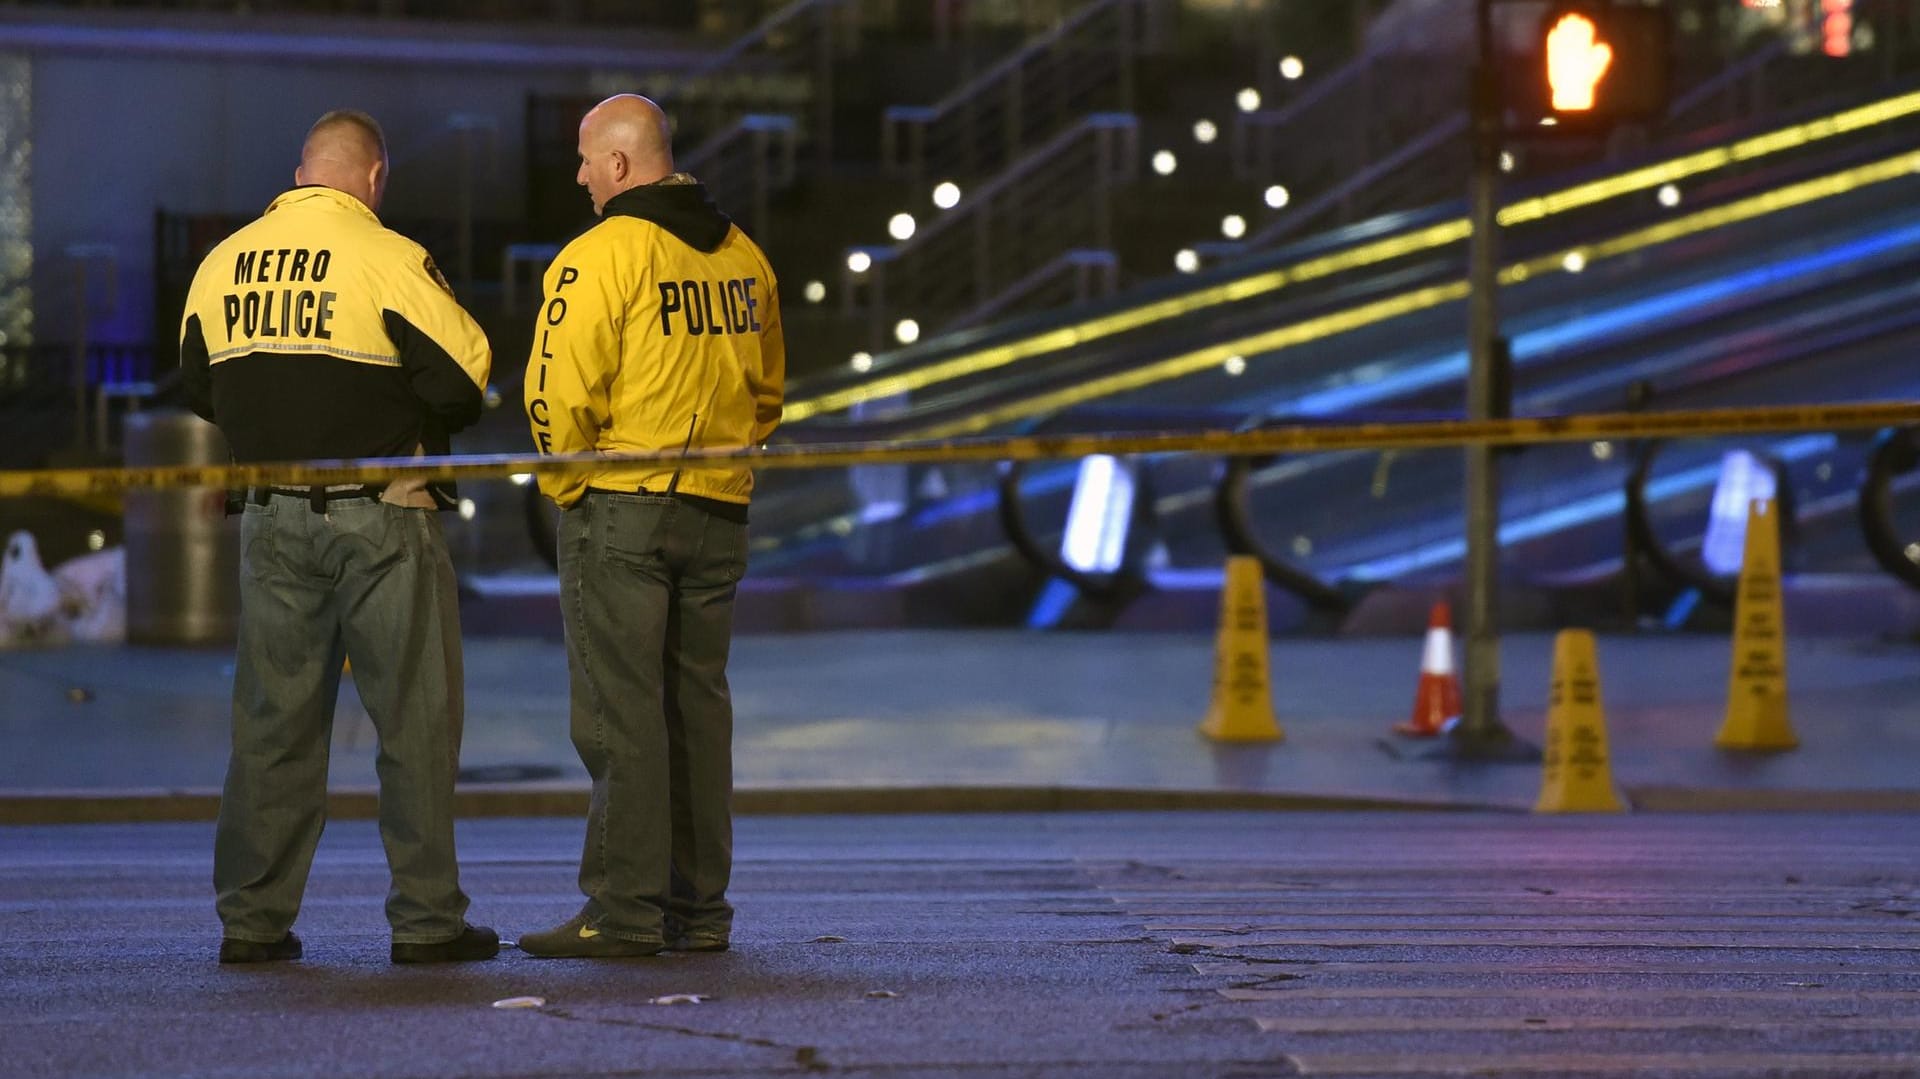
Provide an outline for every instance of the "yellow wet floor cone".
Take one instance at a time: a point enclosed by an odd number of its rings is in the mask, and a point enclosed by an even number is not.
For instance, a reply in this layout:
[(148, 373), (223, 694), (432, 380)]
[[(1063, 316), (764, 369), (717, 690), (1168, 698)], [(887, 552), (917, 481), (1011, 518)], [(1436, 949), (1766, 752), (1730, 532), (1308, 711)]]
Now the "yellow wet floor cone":
[(1778, 502), (1755, 499), (1750, 504), (1736, 604), (1728, 702), (1723, 724), (1714, 741), (1722, 749), (1769, 751), (1794, 749), (1799, 742), (1790, 724), (1787, 703), (1779, 541)]
[(1215, 672), (1210, 709), (1198, 730), (1212, 740), (1230, 742), (1272, 742), (1284, 739), (1273, 710), (1269, 672), (1269, 643), (1263, 575), (1257, 558), (1233, 555), (1227, 562), (1217, 642)]
[(1534, 809), (1540, 813), (1623, 812), (1613, 785), (1604, 715), (1598, 677), (1595, 643), (1590, 631), (1566, 630), (1556, 636), (1547, 726), (1542, 787)]

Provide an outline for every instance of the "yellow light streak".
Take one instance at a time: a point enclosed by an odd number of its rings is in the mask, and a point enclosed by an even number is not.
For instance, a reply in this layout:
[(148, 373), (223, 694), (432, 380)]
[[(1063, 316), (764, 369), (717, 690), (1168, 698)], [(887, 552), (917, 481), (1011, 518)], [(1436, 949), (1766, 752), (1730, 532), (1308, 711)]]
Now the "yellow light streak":
[[(1471, 290), (1463, 280), (1419, 289), (1247, 337), (1204, 347), (1100, 378), (909, 432), (911, 437), (948, 438), (975, 435), (1001, 425), (1046, 414), (1215, 368), (1230, 355), (1250, 356), (1316, 341), (1466, 298)], [(1584, 254), (1587, 266), (1696, 234), (1733, 225), (1909, 175), (1920, 169), (1920, 154), (1911, 153), (1808, 180), (1629, 233), (1602, 242), (1564, 249), (1504, 267), (1498, 275), (1502, 284), (1514, 284), (1544, 274), (1562, 272), (1570, 250)]]
[[(817, 415), (841, 411), (852, 405), (986, 372), (1040, 355), (1063, 351), (1159, 321), (1271, 293), (1291, 285), (1383, 263), (1467, 240), (1472, 233), (1468, 219), (1459, 218), (1282, 268), (1254, 273), (1248, 276), (955, 357), (787, 404), (786, 422), (799, 422)], [(1920, 91), (1892, 98), (1508, 205), (1499, 212), (1498, 223), (1508, 228), (1712, 172), (1920, 113)]]

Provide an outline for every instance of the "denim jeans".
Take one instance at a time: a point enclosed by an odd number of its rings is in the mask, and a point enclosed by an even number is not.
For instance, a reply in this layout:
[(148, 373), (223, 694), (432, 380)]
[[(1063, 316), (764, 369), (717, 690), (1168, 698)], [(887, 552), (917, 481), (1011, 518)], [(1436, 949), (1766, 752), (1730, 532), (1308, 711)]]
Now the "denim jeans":
[(276, 941), (293, 926), (325, 818), (330, 739), (343, 662), (350, 658), (356, 686), (378, 735), (379, 827), (392, 879), (385, 907), (395, 943), (434, 943), (457, 937), (469, 903), (458, 884), (452, 801), (463, 719), (463, 675), (455, 580), (436, 513), (367, 499), (338, 500), (317, 513), (304, 498), (274, 495), (263, 505), (247, 504), (242, 522), (241, 614), (233, 696), (232, 748), (216, 833), (214, 880), (225, 937), (260, 942)]
[(590, 493), (560, 516), (559, 563), (571, 691), (570, 736), (593, 781), (579, 880), (587, 922), (611, 936), (634, 941), (660, 941), (664, 932), (690, 931), (724, 937), (731, 929), (732, 909), (725, 897), (731, 871), (732, 709), (726, 674), (736, 585), (745, 571), (747, 527), (682, 500), (655, 495)]

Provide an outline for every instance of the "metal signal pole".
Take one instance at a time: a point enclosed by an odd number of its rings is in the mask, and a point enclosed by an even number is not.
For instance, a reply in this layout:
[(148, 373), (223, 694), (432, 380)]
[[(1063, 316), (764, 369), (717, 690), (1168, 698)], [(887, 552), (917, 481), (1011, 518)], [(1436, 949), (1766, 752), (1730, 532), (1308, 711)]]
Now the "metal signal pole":
[[(1470, 258), (1468, 418), (1483, 420), (1509, 414), (1511, 389), (1506, 370), (1509, 363), (1499, 328), (1496, 200), (1504, 123), (1491, 0), (1476, 0), (1477, 56), (1471, 83), (1472, 159), (1470, 189), (1471, 239)], [(1491, 446), (1480, 445), (1466, 449), (1466, 600), (1463, 714), (1442, 753), (1461, 760), (1537, 760), (1537, 751), (1516, 738), (1499, 717), (1500, 657), (1497, 617), (1499, 548), (1499, 460)]]

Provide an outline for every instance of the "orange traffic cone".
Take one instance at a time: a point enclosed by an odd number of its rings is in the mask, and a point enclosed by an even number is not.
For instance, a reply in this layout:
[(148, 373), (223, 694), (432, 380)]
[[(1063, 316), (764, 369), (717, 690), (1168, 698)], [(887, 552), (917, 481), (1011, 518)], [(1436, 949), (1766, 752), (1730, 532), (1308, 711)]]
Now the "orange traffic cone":
[(1454, 671), (1450, 610), (1446, 601), (1439, 601), (1431, 610), (1415, 700), (1410, 721), (1394, 727), (1396, 733), (1411, 737), (1435, 737), (1461, 714), (1461, 689)]

